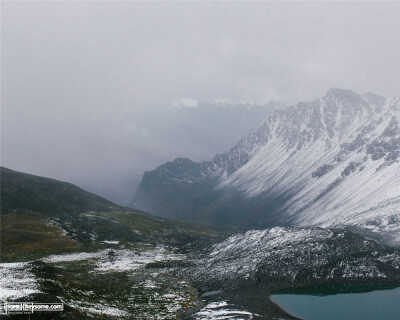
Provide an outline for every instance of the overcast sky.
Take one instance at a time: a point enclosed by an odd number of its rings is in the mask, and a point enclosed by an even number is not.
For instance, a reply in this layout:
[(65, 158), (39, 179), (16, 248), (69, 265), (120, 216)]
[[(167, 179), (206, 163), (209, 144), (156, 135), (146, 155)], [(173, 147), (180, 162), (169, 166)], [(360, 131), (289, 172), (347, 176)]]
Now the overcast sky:
[[(1, 164), (14, 169), (75, 182), (96, 183), (101, 175), (103, 180), (119, 175), (138, 174), (160, 162), (170, 159), (171, 155), (162, 154), (148, 143), (143, 132), (127, 121), (138, 112), (156, 113), (157, 109), (178, 106), (196, 107), (199, 101), (216, 101), (266, 103), (271, 100), (284, 100), (292, 103), (303, 100), (312, 100), (323, 95), (331, 87), (347, 88), (362, 93), (370, 91), (389, 97), (400, 94), (400, 2), (374, 3), (324, 3), (271, 3), (205, 2), (201, 3), (80, 2), (3, 2), (1, 13)], [(183, 154), (190, 156), (192, 150), (183, 150)], [(146, 130), (158, 130), (156, 124)]]

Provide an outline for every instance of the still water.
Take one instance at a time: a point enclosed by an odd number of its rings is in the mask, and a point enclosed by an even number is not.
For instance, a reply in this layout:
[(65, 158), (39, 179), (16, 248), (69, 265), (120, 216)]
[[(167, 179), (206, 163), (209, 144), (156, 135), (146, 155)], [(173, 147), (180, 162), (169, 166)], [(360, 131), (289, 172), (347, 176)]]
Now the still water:
[(305, 320), (361, 320), (400, 320), (400, 286), (399, 288), (360, 293), (352, 293), (329, 295), (322, 296), (299, 294), (280, 294), (271, 296), (271, 300), (292, 315)]

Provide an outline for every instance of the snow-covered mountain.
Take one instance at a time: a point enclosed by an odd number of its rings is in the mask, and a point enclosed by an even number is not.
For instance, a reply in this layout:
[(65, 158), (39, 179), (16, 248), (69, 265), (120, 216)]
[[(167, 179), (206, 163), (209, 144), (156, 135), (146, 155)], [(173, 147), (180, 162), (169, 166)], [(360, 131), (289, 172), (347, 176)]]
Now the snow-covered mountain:
[(227, 153), (215, 156), (214, 160), (197, 163), (181, 158), (165, 164), (152, 171), (145, 173), (134, 200), (136, 206), (154, 213), (175, 218), (238, 226), (245, 228), (276, 226), (320, 226), (324, 227), (351, 226), (368, 233), (382, 237), (387, 243), (396, 244), (400, 242), (400, 98), (387, 99), (370, 93), (362, 95), (344, 89), (330, 89), (325, 96), (312, 102), (300, 103), (285, 110), (277, 111), (267, 116), (264, 122), (240, 141)]

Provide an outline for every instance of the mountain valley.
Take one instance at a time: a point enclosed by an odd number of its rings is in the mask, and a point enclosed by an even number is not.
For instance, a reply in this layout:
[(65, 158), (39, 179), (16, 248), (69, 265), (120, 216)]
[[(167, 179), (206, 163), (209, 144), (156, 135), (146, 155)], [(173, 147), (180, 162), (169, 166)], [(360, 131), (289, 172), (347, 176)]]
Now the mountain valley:
[[(239, 233), (233, 230), (217, 231), (208, 227), (173, 221), (116, 205), (67, 183), (1, 168), (2, 203), (7, 210), (2, 210), (1, 227), (0, 299), (2, 303), (9, 301), (62, 302), (65, 308), (63, 312), (37, 312), (29, 315), (30, 319), (223, 319), (296, 319), (270, 300), (269, 295), (284, 290), (325, 287), (324, 292), (361, 292), (400, 286), (400, 250), (366, 238), (349, 230), (313, 227), (309, 228), (278, 227)], [(6, 314), (2, 308), (2, 319), (20, 319), (21, 315)]]

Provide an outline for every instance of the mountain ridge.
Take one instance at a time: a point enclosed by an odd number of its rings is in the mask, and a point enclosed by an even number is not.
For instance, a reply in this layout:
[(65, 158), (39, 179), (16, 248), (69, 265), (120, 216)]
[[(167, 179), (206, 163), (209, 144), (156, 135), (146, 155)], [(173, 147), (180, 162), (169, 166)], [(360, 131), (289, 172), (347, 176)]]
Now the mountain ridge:
[(385, 232), (392, 234), (385, 239), (391, 243), (400, 241), (395, 235), (399, 228), (399, 214), (396, 208), (400, 201), (400, 190), (395, 178), (399, 174), (400, 144), (400, 98), (387, 99), (371, 93), (360, 95), (349, 90), (331, 88), (324, 97), (311, 102), (301, 102), (285, 110), (279, 110), (268, 115), (263, 123), (247, 135), (225, 154), (215, 156), (213, 160), (198, 163), (185, 159), (178, 159), (145, 173), (134, 199), (134, 205), (150, 212), (180, 219), (221, 224), (225, 223), (242, 226), (246, 229), (275, 226), (308, 226), (363, 225), (364, 229), (376, 234)]
[(89, 210), (103, 210), (108, 211), (114, 207), (118, 207), (111, 202), (94, 194), (84, 190), (70, 183), (20, 172), (4, 167), (0, 167), (1, 199), (1, 213), (5, 214), (14, 209), (22, 209), (35, 210), (48, 212), (55, 211), (76, 212), (81, 212)]

